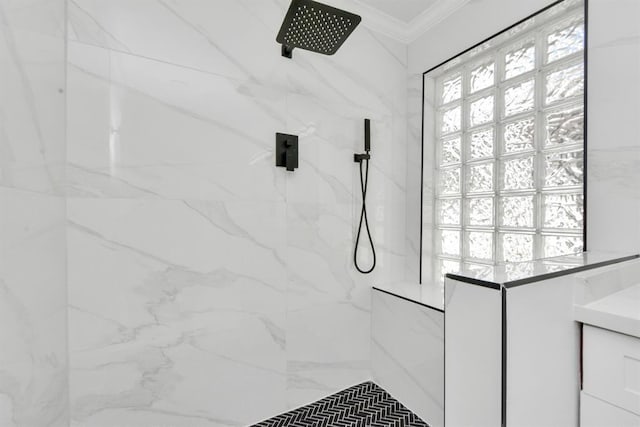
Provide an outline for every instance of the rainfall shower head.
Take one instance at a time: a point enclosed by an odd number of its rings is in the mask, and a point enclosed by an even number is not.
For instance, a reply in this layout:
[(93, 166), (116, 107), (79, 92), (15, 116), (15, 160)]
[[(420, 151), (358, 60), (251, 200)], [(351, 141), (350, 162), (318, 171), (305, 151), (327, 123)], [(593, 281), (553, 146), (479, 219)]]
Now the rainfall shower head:
[(357, 15), (320, 3), (310, 0), (293, 0), (276, 39), (278, 43), (282, 44), (282, 55), (291, 59), (293, 49), (298, 48), (328, 55), (333, 55), (355, 29), (361, 21), (361, 17)]

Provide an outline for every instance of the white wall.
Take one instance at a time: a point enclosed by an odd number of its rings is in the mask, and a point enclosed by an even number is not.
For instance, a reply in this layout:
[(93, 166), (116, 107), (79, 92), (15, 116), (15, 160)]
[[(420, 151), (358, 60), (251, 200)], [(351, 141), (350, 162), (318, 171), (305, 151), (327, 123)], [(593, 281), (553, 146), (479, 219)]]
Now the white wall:
[[(370, 378), (370, 285), (404, 278), (406, 86), (406, 47), (361, 26), (332, 58), (295, 49), (292, 60), (282, 58), (275, 38), (289, 2), (285, 0), (96, 1), (76, 0), (69, 3), (69, 112), (68, 131), (69, 281), (71, 408), (73, 424), (97, 426), (130, 425), (233, 426), (249, 424)], [(357, 275), (351, 261), (360, 189), (352, 154), (363, 149), (363, 118), (372, 118), (372, 172), (368, 206), (379, 257), (376, 272), (370, 276)], [(292, 174), (274, 166), (275, 132), (300, 134), (300, 168)]]
[(640, 16), (640, 3), (636, 0), (589, 0), (588, 106), (587, 179), (587, 245), (590, 250), (613, 250), (640, 253), (640, 78), (640, 26), (637, 21)]
[(444, 364), (445, 376), (445, 417), (446, 425), (457, 426), (501, 426), (502, 354), (502, 290), (485, 287), (445, 278), (445, 305), (444, 336), (445, 360)]
[[(636, 0), (589, 0), (588, 44), (588, 145), (587, 154), (588, 170), (587, 245), (590, 250), (640, 252), (640, 82), (637, 77), (640, 73), (640, 26), (636, 23), (640, 12), (640, 3)], [(408, 52), (409, 83), (408, 112), (415, 112), (409, 115), (408, 152), (415, 153), (420, 151), (421, 114), (416, 112), (421, 106), (421, 94), (417, 93), (422, 73), (461, 52), (471, 46), (552, 3), (548, 1), (475, 0), (470, 2), (409, 45)], [(420, 183), (420, 164), (415, 155), (410, 155), (407, 162), (407, 260), (409, 280), (417, 280), (417, 274), (410, 268), (420, 263), (415, 238), (420, 232), (420, 220), (411, 216), (419, 209), (420, 187), (414, 183)], [(425, 240), (429, 246), (433, 191), (431, 160), (425, 157)], [(431, 155), (434, 147), (425, 147), (426, 155)], [(612, 209), (616, 210), (615, 219), (611, 214)]]
[(65, 202), (59, 190), (65, 156), (64, 113), (65, 106), (64, 1), (26, 2), (0, 0), (0, 423), (3, 427), (32, 426), (64, 426), (68, 424), (66, 315)]

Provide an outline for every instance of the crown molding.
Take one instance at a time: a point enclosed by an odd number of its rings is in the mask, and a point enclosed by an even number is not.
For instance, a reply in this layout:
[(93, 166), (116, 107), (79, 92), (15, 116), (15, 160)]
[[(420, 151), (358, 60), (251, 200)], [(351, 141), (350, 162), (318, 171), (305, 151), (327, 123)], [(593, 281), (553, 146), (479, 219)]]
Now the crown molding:
[(427, 31), (435, 26), (470, 2), (470, 0), (440, 0), (412, 20), (409, 24), (407, 31), (407, 36), (411, 43)]
[(427, 31), (467, 4), (471, 0), (440, 0), (407, 23), (365, 3), (366, 0), (351, 0), (355, 7), (355, 12), (362, 16), (362, 24), (368, 28), (401, 42), (407, 44), (411, 43)]
[(396, 40), (407, 44), (411, 42), (408, 32), (408, 24), (405, 22), (365, 3), (366, 0), (352, 0), (355, 9), (355, 13), (361, 14), (362, 20), (361, 25)]

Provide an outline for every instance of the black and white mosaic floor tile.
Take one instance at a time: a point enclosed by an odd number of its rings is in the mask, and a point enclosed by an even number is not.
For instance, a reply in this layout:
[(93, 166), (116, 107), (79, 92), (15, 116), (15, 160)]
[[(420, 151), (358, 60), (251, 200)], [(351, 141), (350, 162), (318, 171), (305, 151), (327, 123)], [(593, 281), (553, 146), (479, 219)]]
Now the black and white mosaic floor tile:
[(252, 427), (409, 427), (428, 427), (428, 425), (396, 400), (384, 390), (372, 382), (366, 382), (347, 389), (308, 405), (283, 414), (257, 424)]

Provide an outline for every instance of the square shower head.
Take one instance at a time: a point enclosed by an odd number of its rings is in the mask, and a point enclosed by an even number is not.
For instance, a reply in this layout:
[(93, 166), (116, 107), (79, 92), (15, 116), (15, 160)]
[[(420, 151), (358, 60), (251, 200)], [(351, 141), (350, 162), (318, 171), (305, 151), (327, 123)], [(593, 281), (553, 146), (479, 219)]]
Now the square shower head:
[(333, 55), (355, 29), (361, 21), (360, 16), (311, 0), (293, 0), (276, 39), (278, 43), (282, 44), (282, 55), (290, 58), (293, 48), (299, 48), (327, 55)]

